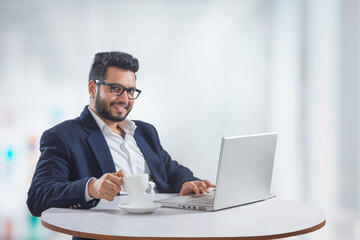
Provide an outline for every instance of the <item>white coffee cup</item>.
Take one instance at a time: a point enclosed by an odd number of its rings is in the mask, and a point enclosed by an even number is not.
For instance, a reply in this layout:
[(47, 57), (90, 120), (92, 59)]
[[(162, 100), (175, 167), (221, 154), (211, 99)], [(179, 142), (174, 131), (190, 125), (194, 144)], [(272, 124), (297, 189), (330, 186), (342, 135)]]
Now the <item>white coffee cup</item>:
[(148, 174), (135, 174), (133, 175), (129, 175), (125, 177), (122, 177), (122, 179), (124, 183), (124, 188), (128, 195), (143, 195), (148, 187), (148, 183), (149, 179), (148, 178)]

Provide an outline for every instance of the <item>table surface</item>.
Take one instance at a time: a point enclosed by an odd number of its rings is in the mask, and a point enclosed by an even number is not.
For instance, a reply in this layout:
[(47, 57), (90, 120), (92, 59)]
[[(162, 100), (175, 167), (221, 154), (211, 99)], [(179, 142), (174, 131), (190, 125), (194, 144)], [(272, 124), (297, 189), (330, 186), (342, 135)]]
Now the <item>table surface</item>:
[(270, 239), (288, 237), (308, 233), (322, 228), (325, 224), (325, 214), (320, 208), (304, 203), (281, 199), (276, 197), (268, 200), (214, 212), (204, 212), (200, 211), (166, 208), (162, 207), (154, 212), (145, 214), (133, 214), (127, 213), (118, 208), (117, 204), (135, 201), (152, 201), (172, 196), (174, 194), (151, 194), (138, 197), (124, 196), (118, 196), (112, 203), (102, 199), (96, 208), (90, 209), (79, 209), (51, 208), (43, 212), (41, 217), (42, 223), (46, 228), (59, 232), (80, 237), (103, 239), (135, 239), (139, 238), (150, 240), (179, 239), (186, 238), (187, 240), (203, 238), (216, 239)]

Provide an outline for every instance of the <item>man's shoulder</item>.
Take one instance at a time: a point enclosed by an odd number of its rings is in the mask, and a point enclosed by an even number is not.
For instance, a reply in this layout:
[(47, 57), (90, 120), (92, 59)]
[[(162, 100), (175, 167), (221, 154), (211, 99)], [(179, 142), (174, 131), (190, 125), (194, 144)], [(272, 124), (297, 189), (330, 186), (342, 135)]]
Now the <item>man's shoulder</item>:
[(153, 125), (147, 122), (146, 122), (139, 120), (133, 120), (133, 121), (137, 127), (144, 128), (155, 128)]
[(59, 133), (73, 133), (78, 131), (78, 130), (83, 128), (82, 123), (79, 117), (76, 117), (78, 118), (67, 120), (66, 120), (58, 124), (47, 130), (45, 131), (51, 131)]
[(155, 127), (151, 124), (150, 123), (138, 120), (133, 120), (136, 126), (136, 128), (135, 132), (138, 134), (151, 134), (149, 135), (157, 134), (157, 131)]

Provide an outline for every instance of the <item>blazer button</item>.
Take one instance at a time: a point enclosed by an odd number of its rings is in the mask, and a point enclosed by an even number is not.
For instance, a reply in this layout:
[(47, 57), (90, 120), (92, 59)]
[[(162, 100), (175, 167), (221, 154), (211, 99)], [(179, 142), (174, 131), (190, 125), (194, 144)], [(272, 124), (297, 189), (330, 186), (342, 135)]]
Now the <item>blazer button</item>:
[(78, 202), (77, 207), (80, 208), (81, 206), (80, 202), (79, 204)]

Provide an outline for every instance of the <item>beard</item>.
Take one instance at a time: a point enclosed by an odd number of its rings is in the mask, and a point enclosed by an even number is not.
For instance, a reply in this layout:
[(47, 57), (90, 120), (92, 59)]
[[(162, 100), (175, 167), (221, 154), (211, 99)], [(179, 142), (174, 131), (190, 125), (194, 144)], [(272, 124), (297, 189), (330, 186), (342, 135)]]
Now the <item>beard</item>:
[(123, 113), (116, 114), (112, 114), (110, 110), (111, 109), (107, 109), (107, 104), (103, 101), (101, 99), (98, 93), (100, 92), (98, 92), (96, 96), (95, 103), (95, 108), (98, 114), (102, 117), (110, 121), (115, 122), (120, 122), (124, 120), (127, 117), (131, 110), (127, 104), (123, 102), (114, 102), (110, 103), (110, 108), (111, 106), (111, 105), (115, 104), (120, 105), (118, 104), (124, 105), (124, 106), (128, 111), (124, 114), (126, 115), (122, 115)]

